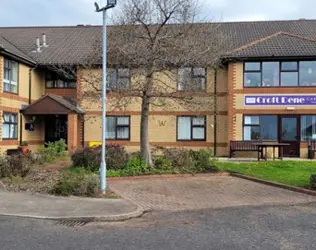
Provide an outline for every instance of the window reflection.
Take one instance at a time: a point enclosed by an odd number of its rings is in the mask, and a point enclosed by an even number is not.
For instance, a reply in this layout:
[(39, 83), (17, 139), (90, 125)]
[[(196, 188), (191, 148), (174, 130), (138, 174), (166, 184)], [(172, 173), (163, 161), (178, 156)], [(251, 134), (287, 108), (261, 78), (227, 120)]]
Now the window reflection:
[(300, 69), (299, 67), (300, 73), (300, 80), (299, 82), (300, 86), (316, 86), (316, 61), (304, 61), (300, 62)]

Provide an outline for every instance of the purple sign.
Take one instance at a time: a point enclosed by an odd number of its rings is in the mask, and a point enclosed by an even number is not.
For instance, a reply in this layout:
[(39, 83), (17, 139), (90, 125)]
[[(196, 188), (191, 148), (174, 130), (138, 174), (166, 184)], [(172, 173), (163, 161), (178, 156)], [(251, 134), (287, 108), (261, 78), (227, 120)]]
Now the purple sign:
[(268, 106), (273, 105), (303, 105), (316, 105), (316, 95), (262, 95), (258, 96), (252, 95), (249, 95), (245, 96), (245, 104), (246, 106), (251, 105), (264, 105)]

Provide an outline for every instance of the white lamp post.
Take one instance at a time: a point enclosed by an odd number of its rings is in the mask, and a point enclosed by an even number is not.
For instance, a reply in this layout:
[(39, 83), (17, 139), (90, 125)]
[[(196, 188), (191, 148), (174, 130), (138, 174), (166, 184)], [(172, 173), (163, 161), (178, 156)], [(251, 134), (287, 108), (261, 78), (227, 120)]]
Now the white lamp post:
[(103, 46), (102, 44), (103, 50), (103, 67), (102, 88), (102, 150), (101, 154), (100, 175), (100, 189), (103, 194), (105, 194), (106, 190), (106, 162), (105, 158), (106, 144), (106, 85), (107, 63), (107, 57), (106, 59), (107, 51), (107, 46), (106, 19), (106, 12), (107, 10), (116, 6), (117, 0), (107, 0), (107, 5), (101, 8), (99, 7), (98, 3), (95, 3), (96, 11), (97, 12), (103, 12)]

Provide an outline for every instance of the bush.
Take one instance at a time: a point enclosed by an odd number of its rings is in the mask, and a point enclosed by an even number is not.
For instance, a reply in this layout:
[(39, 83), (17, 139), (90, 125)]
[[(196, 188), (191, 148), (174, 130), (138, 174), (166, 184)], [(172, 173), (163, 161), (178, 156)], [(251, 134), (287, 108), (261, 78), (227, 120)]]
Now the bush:
[(161, 155), (153, 157), (153, 162), (155, 169), (162, 170), (171, 170), (173, 167), (171, 161), (166, 158), (165, 156)]
[(190, 151), (186, 149), (174, 148), (166, 148), (161, 150), (164, 156), (167, 160), (171, 162), (173, 169), (178, 171), (182, 173), (189, 173), (194, 172), (194, 162), (191, 156)]
[(51, 162), (55, 161), (57, 157), (65, 156), (67, 153), (66, 148), (67, 150), (67, 145), (64, 139), (58, 140), (60, 141), (46, 143), (46, 147), (42, 148), (39, 149), (37, 153), (38, 153), (38, 156), (37, 157), (39, 162), (42, 163), (47, 162)]
[[(95, 172), (99, 170), (101, 159), (101, 146), (95, 147), (88, 147), (77, 150), (72, 156), (73, 166), (78, 167), (83, 167), (88, 170)], [(107, 168), (113, 170), (123, 169), (126, 165), (128, 161), (128, 155), (124, 147), (116, 144), (106, 144), (106, 158)]]
[(107, 175), (111, 177), (124, 176), (132, 176), (148, 174), (150, 173), (150, 170), (147, 165), (146, 162), (139, 157), (138, 156), (134, 156), (129, 160), (124, 169), (120, 169), (116, 170), (110, 169), (107, 171)]
[(119, 169), (123, 169), (128, 161), (129, 157), (124, 147), (117, 144), (107, 144), (106, 147), (106, 158), (107, 168), (110, 169), (116, 170)]
[(213, 154), (211, 150), (200, 149), (202, 150), (194, 151), (190, 151), (191, 156), (193, 160), (195, 172), (212, 172), (216, 170), (216, 167), (214, 170)]
[(77, 150), (71, 157), (72, 161), (74, 167), (83, 167), (87, 170), (94, 172), (98, 171), (98, 170), (100, 166), (100, 160), (101, 160), (100, 156), (101, 152), (101, 148), (99, 147), (85, 147), (87, 148), (82, 148)]
[(99, 180), (97, 175), (79, 167), (76, 171), (69, 172), (64, 172), (59, 182), (55, 184), (51, 192), (56, 195), (67, 196), (73, 195), (76, 196), (95, 197), (98, 195), (99, 185)]
[(31, 169), (33, 162), (32, 155), (30, 154), (15, 154), (17, 155), (12, 155), (4, 157), (0, 159), (0, 176), (1, 178), (8, 177), (24, 177), (28, 175)]
[(191, 173), (208, 172), (215, 171), (212, 157), (213, 155), (211, 150), (207, 150), (203, 149), (196, 151), (186, 149), (176, 148), (158, 148), (156, 152), (159, 152), (161, 155), (154, 159), (154, 165), (156, 169), (163, 169), (167, 170), (172, 169), (176, 173)]

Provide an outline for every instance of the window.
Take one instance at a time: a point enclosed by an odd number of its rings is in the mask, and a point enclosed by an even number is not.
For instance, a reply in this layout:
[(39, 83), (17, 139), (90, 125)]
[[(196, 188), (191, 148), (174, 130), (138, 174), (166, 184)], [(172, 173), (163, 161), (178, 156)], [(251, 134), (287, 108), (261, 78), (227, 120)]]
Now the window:
[(304, 141), (311, 139), (316, 139), (316, 116), (314, 115), (309, 115), (305, 116), (301, 116), (301, 140)]
[(2, 138), (5, 139), (17, 139), (18, 137), (18, 115), (14, 113), (12, 113), (4, 112), (3, 115), (2, 134)]
[(284, 61), (280, 62), (274, 61), (268, 62), (245, 62), (244, 67), (244, 87), (274, 87), (281, 86), (286, 87), (309, 86), (316, 86), (316, 61)]
[(298, 86), (298, 62), (282, 62), (281, 65), (281, 86)]
[(201, 91), (206, 89), (206, 69), (204, 68), (180, 68), (178, 71), (178, 90), (183, 91)]
[(278, 86), (279, 84), (279, 62), (247, 62), (246, 64), (245, 62), (244, 78), (244, 82), (246, 87), (261, 87), (261, 86), (265, 87)]
[(299, 65), (299, 85), (302, 86), (316, 86), (316, 61), (301, 61)]
[(273, 115), (263, 115), (259, 116), (244, 116), (244, 120), (243, 133), (244, 140), (277, 140), (277, 116)]
[(125, 68), (126, 69), (109, 69), (107, 73), (107, 88), (113, 90), (125, 90), (130, 88), (130, 70)]
[(206, 117), (188, 117), (182, 116), (177, 118), (177, 140), (206, 140)]
[(121, 140), (129, 140), (130, 138), (130, 117), (121, 117), (110, 116), (106, 117), (106, 139)]
[(46, 82), (46, 88), (76, 88), (76, 78), (71, 76), (71, 74), (68, 74), (67, 76), (53, 72), (47, 72), (45, 76)]
[(3, 80), (4, 84), (4, 92), (14, 93), (17, 94), (18, 92), (18, 63), (16, 62), (5, 58), (4, 61), (4, 76)]

